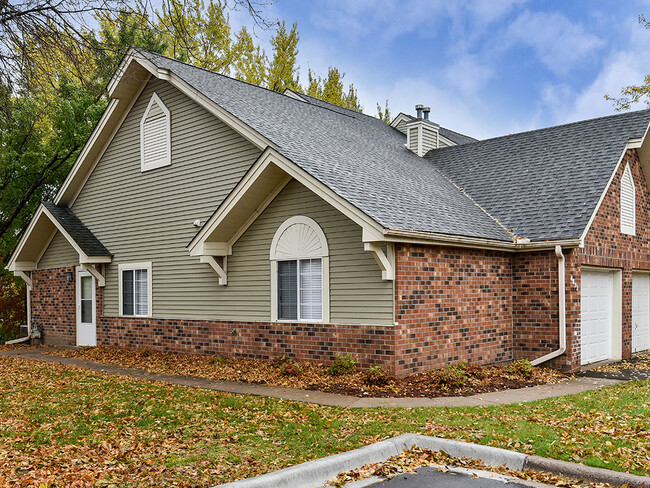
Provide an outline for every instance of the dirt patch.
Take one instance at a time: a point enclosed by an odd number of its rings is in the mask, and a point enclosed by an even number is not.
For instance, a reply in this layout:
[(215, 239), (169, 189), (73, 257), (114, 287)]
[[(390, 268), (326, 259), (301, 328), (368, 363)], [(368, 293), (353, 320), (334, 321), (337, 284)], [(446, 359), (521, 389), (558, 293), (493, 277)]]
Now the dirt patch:
[(518, 362), (510, 365), (481, 367), (459, 362), (442, 370), (417, 374), (398, 379), (388, 378), (380, 368), (373, 368), (369, 371), (357, 371), (353, 358), (340, 358), (339, 368), (308, 362), (299, 362), (286, 358), (275, 360), (247, 359), (183, 354), (165, 353), (143, 349), (135, 351), (118, 348), (98, 347), (90, 348), (67, 349), (49, 352), (53, 355), (83, 359), (104, 363), (147, 370), (151, 372), (305, 389), (363, 397), (428, 397), (461, 396), (555, 383), (567, 377), (561, 373), (551, 369), (531, 367), (528, 362)]

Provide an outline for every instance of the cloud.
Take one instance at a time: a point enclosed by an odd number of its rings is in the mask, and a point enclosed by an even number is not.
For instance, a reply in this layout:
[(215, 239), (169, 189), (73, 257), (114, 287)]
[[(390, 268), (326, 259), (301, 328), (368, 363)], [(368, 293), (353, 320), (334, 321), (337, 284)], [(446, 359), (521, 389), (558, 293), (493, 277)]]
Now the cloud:
[(454, 87), (468, 97), (473, 97), (486, 85), (488, 81), (494, 77), (495, 73), (494, 69), (484, 62), (484, 57), (476, 55), (463, 55), (455, 58), (444, 70), (444, 79), (448, 85)]
[(562, 14), (555, 12), (535, 12), (525, 11), (509, 26), (506, 38), (509, 47), (524, 45), (532, 48), (537, 58), (549, 69), (556, 74), (565, 75), (576, 65), (581, 63), (605, 45), (604, 41), (597, 36), (586, 31), (582, 25), (572, 22)]
[[(440, 0), (353, 0), (320, 0), (315, 3), (310, 20), (314, 25), (325, 30), (338, 32), (341, 37), (352, 40), (373, 36), (383, 41), (390, 41), (397, 37), (414, 34), (418, 37), (430, 37), (442, 22), (450, 19), (457, 26), (469, 23), (475, 25), (486, 25), (497, 20), (528, 0), (458, 0), (451, 2)], [(460, 29), (461, 33), (467, 29)]]

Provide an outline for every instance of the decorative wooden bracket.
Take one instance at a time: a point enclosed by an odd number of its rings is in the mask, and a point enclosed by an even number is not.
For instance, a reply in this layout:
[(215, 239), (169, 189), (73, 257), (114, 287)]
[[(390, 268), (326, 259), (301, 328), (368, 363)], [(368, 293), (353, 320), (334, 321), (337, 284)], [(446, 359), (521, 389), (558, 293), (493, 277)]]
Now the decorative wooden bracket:
[(14, 270), (14, 275), (19, 277), (25, 282), (27, 286), (31, 288), (33, 286), (31, 277), (25, 273), (26, 272), (20, 270), (16, 270), (15, 272)]
[(364, 242), (364, 250), (371, 252), (382, 271), (382, 280), (395, 280), (394, 261), (395, 261), (394, 246), (392, 243), (386, 243), (386, 254), (379, 243), (373, 242)]
[(80, 265), (80, 269), (89, 272), (97, 281), (98, 287), (105, 287), (105, 277), (102, 275), (94, 264), (82, 263)]
[(205, 255), (200, 257), (200, 262), (208, 264), (214, 271), (218, 275), (219, 279), (219, 285), (223, 286), (227, 286), (227, 256), (223, 256), (222, 260), (223, 267), (219, 265), (214, 256)]

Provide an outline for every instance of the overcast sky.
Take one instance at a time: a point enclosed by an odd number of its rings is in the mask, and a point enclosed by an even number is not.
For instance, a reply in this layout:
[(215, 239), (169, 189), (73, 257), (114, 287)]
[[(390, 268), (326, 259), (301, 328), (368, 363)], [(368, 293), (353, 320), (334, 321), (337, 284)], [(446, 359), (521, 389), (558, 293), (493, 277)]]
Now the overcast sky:
[[(638, 24), (638, 14), (646, 13), (650, 19), (650, 1), (629, 0), (539, 1), (513, 0), (309, 0), (279, 0), (268, 9), (269, 16), (297, 22), (301, 39), (299, 61), (303, 81), (309, 68), (323, 75), (332, 64), (346, 73), (345, 81), (354, 83), (366, 113), (376, 115), (376, 103), (388, 100), (393, 117), (400, 112), (413, 113), (415, 103), (431, 106), (431, 119), (452, 129), (482, 138), (564, 123), (614, 113), (613, 105), (602, 97), (607, 93), (617, 96), (623, 86), (641, 82), (645, 73), (650, 73), (650, 32)], [(232, 19), (235, 26), (246, 16), (236, 13)], [(269, 36), (258, 31), (262, 39)]]

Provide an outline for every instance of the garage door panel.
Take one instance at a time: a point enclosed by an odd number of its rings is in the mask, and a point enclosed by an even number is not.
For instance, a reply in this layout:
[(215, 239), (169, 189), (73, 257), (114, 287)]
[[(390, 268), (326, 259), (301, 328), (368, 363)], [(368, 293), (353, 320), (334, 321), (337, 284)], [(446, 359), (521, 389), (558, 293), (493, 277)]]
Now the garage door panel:
[(613, 295), (613, 276), (611, 272), (599, 272), (582, 270), (581, 316), (582, 321), (581, 334), (581, 363), (585, 364), (610, 359), (612, 347), (612, 317)]
[(636, 352), (650, 349), (650, 275), (646, 273), (642, 274), (636, 272), (633, 276), (632, 325), (632, 351)]

